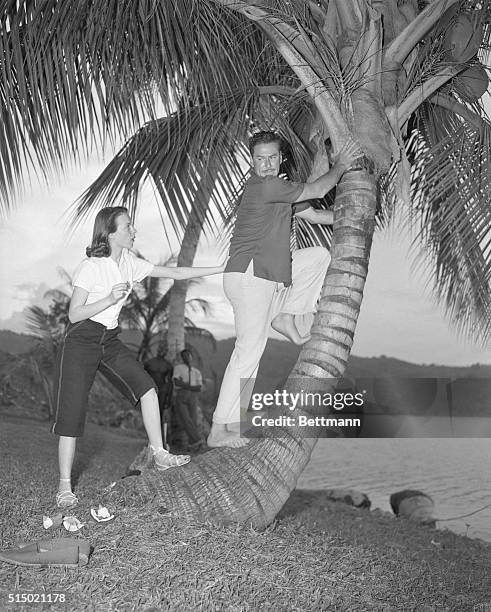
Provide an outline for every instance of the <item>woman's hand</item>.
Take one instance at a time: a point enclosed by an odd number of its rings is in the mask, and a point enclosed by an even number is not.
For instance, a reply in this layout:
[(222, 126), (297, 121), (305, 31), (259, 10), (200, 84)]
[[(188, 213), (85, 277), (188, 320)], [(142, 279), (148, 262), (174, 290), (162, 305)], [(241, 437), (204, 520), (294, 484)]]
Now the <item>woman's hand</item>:
[(115, 304), (126, 296), (130, 288), (129, 281), (124, 283), (120, 283), (113, 286), (110, 295), (111, 300), (113, 304)]

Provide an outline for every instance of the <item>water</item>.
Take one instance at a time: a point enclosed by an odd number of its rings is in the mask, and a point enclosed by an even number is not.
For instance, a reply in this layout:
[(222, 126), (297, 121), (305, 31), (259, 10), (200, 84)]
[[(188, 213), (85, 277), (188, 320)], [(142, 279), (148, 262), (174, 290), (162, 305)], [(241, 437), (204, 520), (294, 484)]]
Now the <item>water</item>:
[[(372, 502), (372, 509), (377, 507), (391, 511), (389, 500), (390, 494), (403, 489), (417, 489), (431, 495), (435, 503), (435, 516), (439, 518), (455, 517), (472, 512), (491, 503), (491, 440), (484, 438), (445, 438), (320, 439), (314, 449), (309, 463), (298, 481), (297, 488), (329, 489), (334, 488), (352, 488), (366, 493)], [(470, 537), (491, 541), (491, 507), (466, 518), (436, 523), (439, 529), (445, 528)]]

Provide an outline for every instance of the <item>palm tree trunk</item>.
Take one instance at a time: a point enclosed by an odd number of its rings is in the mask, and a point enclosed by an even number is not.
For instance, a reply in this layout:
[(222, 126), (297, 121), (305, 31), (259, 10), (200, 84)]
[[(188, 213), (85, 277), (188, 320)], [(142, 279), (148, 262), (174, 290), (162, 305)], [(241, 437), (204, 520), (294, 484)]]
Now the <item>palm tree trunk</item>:
[[(184, 330), (185, 308), (188, 284), (188, 281), (175, 280), (170, 292), (167, 340), (167, 352), (166, 357), (169, 361), (173, 362), (180, 351), (184, 349)], [(203, 221), (202, 213), (203, 215), (208, 207), (208, 200), (198, 207), (192, 209), (187, 223), (177, 261), (177, 266), (192, 266), (196, 252)]]
[(363, 170), (347, 172), (337, 187), (336, 196), (333, 241), (331, 249), (331, 261), (321, 295), (318, 311), (312, 329), (312, 340), (305, 345), (292, 372), (291, 377), (305, 374), (319, 378), (338, 378), (343, 376), (351, 350), (368, 269), (368, 264), (373, 235), (377, 193), (376, 192), (376, 177)]
[[(133, 498), (138, 506), (146, 502), (152, 507), (164, 506), (175, 515), (188, 520), (249, 523), (260, 529), (270, 523), (287, 500), (308, 460), (316, 441), (303, 437), (301, 430), (289, 428), (281, 438), (266, 438), (251, 441), (246, 447), (239, 449), (216, 449), (196, 458), (185, 467), (163, 473), (145, 469), (139, 477), (125, 479), (113, 493), (127, 504)], [(286, 385), (287, 389), (292, 392), (307, 390), (309, 385), (318, 385), (318, 378), (325, 378), (324, 392), (334, 388), (334, 381), (325, 377), (339, 377), (343, 375), (349, 357), (362, 298), (374, 228), (376, 201), (376, 177), (363, 170), (348, 172), (338, 186), (335, 209), (335, 240), (332, 252), (332, 259), (323, 289), (320, 309), (315, 318), (312, 339), (303, 349)]]
[[(184, 234), (177, 262), (177, 266), (192, 266), (196, 252), (200, 236), (210, 203), (211, 194), (216, 177), (216, 172), (209, 166), (201, 178)], [(167, 340), (167, 351), (166, 358), (173, 363), (178, 353), (184, 349), (185, 343), (184, 334), (185, 310), (188, 282), (175, 280), (171, 290), (169, 305)]]

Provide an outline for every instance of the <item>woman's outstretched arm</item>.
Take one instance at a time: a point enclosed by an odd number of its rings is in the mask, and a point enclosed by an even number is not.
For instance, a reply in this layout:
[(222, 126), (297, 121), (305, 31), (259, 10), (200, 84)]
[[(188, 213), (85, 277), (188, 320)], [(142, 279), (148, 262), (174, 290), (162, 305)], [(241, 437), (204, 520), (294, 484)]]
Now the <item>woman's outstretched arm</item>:
[(178, 267), (156, 266), (149, 275), (153, 277), (169, 278), (177, 280), (184, 280), (222, 273), (226, 265), (225, 264), (215, 267)]

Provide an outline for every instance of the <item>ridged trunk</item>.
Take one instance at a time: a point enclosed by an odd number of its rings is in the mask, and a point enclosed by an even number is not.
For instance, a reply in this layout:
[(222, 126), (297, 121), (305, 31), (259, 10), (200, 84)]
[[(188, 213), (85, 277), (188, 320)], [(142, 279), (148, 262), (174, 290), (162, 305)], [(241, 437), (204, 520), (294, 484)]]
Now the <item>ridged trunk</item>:
[(312, 329), (312, 339), (303, 348), (289, 378), (305, 375), (320, 378), (338, 378), (344, 376), (353, 341), (367, 275), (369, 258), (373, 236), (377, 193), (375, 176), (367, 174), (365, 170), (347, 172), (337, 187), (335, 210), (333, 242), (331, 248), (331, 261), (323, 287), (318, 309)]
[[(125, 479), (115, 493), (122, 496), (126, 502), (132, 497), (155, 508), (164, 506), (177, 516), (190, 521), (202, 520), (247, 523), (262, 529), (270, 523), (287, 500), (308, 460), (316, 441), (301, 437), (299, 430), (289, 429), (282, 438), (266, 438), (251, 441), (246, 447), (239, 449), (216, 449), (195, 458), (185, 467), (162, 473), (144, 469), (141, 476)], [(373, 234), (376, 203), (376, 178), (363, 171), (351, 171), (344, 176), (337, 190), (335, 213), (335, 239), (332, 251), (332, 261), (325, 279), (320, 307), (314, 322), (312, 339), (303, 349), (286, 385), (289, 391), (308, 390), (316, 378), (338, 377), (343, 375), (351, 349), (368, 269), (368, 263)], [(329, 380), (323, 390), (327, 392), (332, 388)]]

